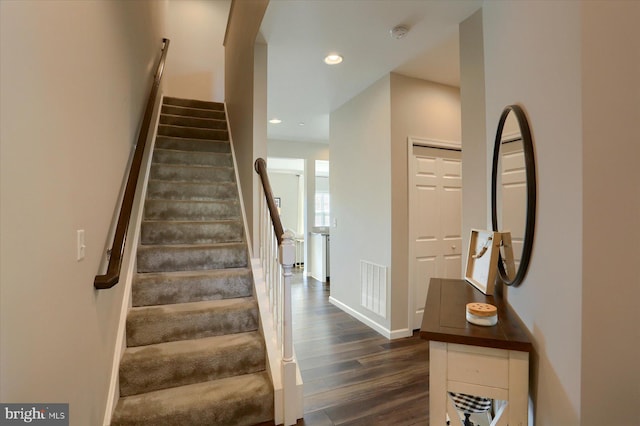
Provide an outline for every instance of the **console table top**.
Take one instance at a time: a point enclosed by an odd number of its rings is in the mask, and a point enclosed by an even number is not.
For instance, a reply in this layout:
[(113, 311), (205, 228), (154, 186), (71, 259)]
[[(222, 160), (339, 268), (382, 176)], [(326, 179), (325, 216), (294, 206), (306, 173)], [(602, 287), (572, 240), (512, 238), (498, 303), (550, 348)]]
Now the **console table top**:
[[(436, 341), (527, 352), (531, 352), (533, 347), (519, 319), (505, 301), (497, 295), (491, 296), (485, 295), (465, 280), (433, 278), (430, 281), (420, 333), (422, 339)], [(473, 302), (488, 303), (497, 306), (498, 322), (495, 326), (480, 326), (472, 324), (466, 321), (466, 304)]]

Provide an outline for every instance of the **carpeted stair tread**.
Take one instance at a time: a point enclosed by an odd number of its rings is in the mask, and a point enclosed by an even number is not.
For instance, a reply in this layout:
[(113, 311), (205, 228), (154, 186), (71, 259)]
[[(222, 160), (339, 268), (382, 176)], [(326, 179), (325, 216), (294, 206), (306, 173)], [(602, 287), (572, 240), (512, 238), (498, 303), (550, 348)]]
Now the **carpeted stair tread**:
[(239, 220), (222, 220), (218, 221), (181, 222), (175, 221), (143, 221), (141, 228), (141, 244), (146, 245), (158, 244), (162, 245), (187, 244), (210, 244), (234, 242), (239, 242), (243, 241), (243, 223)]
[(209, 129), (219, 129), (226, 130), (226, 120), (208, 118), (194, 117), (179, 115), (174, 115), (163, 113), (160, 117), (160, 124)]
[(155, 148), (180, 150), (187, 151), (210, 152), (230, 153), (230, 143), (226, 140), (213, 140), (195, 139), (187, 137), (167, 136), (157, 135)]
[(132, 306), (145, 306), (178, 303), (186, 303), (199, 301), (245, 297), (251, 297), (253, 289), (252, 275), (249, 268), (230, 268), (205, 271), (188, 271), (157, 273), (140, 273), (136, 275), (132, 288)]
[(222, 268), (232, 268), (245, 267), (249, 264), (247, 258), (248, 254), (246, 243), (203, 244), (193, 245), (140, 245), (137, 254), (137, 262), (138, 272), (164, 272), (196, 270), (206, 270)]
[(243, 426), (253, 425), (273, 419), (273, 394), (269, 378), (266, 372), (261, 372), (162, 390), (123, 398), (119, 400), (111, 426), (186, 425), (210, 425)]
[(180, 137), (195, 139), (214, 140), (224, 141), (228, 140), (228, 131), (220, 129), (205, 129), (196, 127), (192, 127), (171, 125), (159, 124), (158, 127), (158, 135)]
[(139, 346), (171, 341), (196, 339), (200, 338), (253, 331), (257, 330), (258, 324), (257, 302), (252, 298), (235, 298), (196, 302), (131, 308), (127, 319), (126, 330), (128, 347)]
[(257, 372), (265, 370), (266, 355), (261, 335), (257, 332), (248, 332), (197, 339), (169, 342), (136, 347), (126, 349), (121, 361), (119, 373), (120, 396), (128, 396), (163, 389)]
[(191, 108), (206, 109), (220, 111), (224, 111), (224, 104), (219, 102), (206, 101), (202, 100), (187, 99), (181, 98), (164, 96), (163, 100), (163, 104), (166, 105), (179, 106)]
[(176, 115), (180, 115), (193, 117), (206, 118), (225, 120), (226, 119), (226, 115), (224, 110), (217, 110), (205, 109), (181, 106), (164, 104), (161, 109), (161, 113), (165, 114)]
[(148, 184), (147, 195), (147, 199), (181, 200), (204, 201), (231, 200), (236, 200), (238, 196), (236, 184), (231, 182), (226, 182), (210, 184), (187, 182), (176, 182), (150, 179)]
[(152, 164), (150, 174), (150, 179), (157, 180), (170, 180), (174, 182), (199, 182), (208, 183), (231, 182), (235, 182), (235, 175), (233, 167), (221, 167), (202, 165), (163, 164)]
[(154, 149), (153, 162), (155, 164), (176, 164), (198, 166), (234, 167), (231, 154), (227, 153), (187, 151), (166, 149)]
[(252, 425), (273, 422), (274, 414), (273, 386), (268, 375), (264, 339), (259, 330), (258, 304), (253, 296), (254, 284), (251, 270), (248, 266), (249, 254), (224, 106), (220, 103), (164, 97), (148, 181), (136, 261), (137, 272), (131, 287), (132, 305), (126, 319), (126, 348), (120, 361), (120, 396), (111, 425)]
[(237, 200), (195, 201), (166, 200), (162, 199), (147, 199), (145, 203), (144, 216), (145, 220), (209, 221), (213, 218), (222, 220), (229, 219), (242, 219), (240, 206)]

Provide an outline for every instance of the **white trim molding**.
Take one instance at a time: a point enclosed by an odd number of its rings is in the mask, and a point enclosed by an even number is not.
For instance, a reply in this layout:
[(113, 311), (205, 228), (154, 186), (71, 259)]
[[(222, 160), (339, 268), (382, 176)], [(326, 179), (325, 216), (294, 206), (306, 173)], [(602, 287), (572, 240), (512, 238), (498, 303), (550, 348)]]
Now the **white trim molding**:
[(330, 295), (329, 302), (348, 314), (371, 328), (383, 336), (391, 340), (413, 336), (412, 330), (406, 328), (395, 330), (390, 330), (366, 316), (334, 298)]
[(454, 141), (440, 140), (430, 138), (426, 138), (414, 136), (408, 136), (408, 142), (409, 146), (420, 146), (437, 148), (448, 149), (462, 150), (461, 142)]

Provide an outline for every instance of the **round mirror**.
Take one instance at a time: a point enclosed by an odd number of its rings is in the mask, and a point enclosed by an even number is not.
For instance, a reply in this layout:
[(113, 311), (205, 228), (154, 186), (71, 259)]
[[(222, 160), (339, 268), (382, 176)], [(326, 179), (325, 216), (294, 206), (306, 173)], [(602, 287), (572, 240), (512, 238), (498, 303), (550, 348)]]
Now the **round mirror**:
[(533, 243), (536, 208), (536, 177), (533, 144), (529, 126), (525, 113), (519, 105), (510, 105), (504, 109), (498, 125), (494, 147), (492, 170), (492, 223), (493, 231), (510, 233), (511, 238), (504, 238), (499, 257), (498, 271), (504, 284), (517, 286), (523, 281), (530, 259)]

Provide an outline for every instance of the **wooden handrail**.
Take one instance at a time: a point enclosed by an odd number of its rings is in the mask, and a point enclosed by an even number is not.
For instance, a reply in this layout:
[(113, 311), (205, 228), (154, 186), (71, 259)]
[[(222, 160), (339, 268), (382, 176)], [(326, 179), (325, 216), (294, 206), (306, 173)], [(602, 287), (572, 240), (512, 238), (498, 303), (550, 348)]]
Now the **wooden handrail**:
[(279, 245), (282, 244), (284, 231), (275, 202), (269, 181), (266, 168), (266, 162), (262, 157), (255, 160), (254, 166), (256, 171), (260, 177), (264, 191), (267, 204), (277, 240)]
[(133, 157), (118, 218), (107, 270), (104, 275), (96, 275), (93, 286), (97, 289), (107, 289), (116, 285), (119, 281), (126, 239), (138, 180), (142, 164), (143, 155), (148, 137), (154, 108), (165, 65), (166, 57), (170, 41), (164, 37), (161, 57), (155, 74), (153, 83), (144, 114)]

